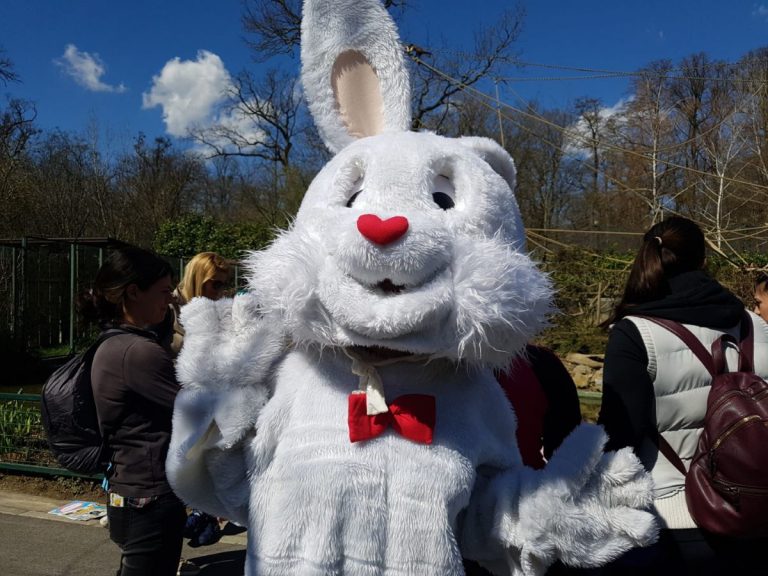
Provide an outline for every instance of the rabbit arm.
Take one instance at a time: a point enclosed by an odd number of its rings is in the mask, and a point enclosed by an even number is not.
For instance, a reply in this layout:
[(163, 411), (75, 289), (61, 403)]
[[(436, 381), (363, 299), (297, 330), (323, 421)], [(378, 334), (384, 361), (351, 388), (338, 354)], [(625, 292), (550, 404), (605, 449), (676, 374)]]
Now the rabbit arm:
[(247, 480), (246, 457), (247, 440), (255, 434), (256, 422), (271, 393), (268, 375), (285, 348), (279, 323), (268, 320), (259, 313), (255, 300), (249, 293), (215, 302), (204, 298), (194, 299), (182, 309), (181, 320), (185, 330), (185, 340), (177, 362), (177, 374), (183, 388), (177, 396), (174, 408), (173, 430), (167, 463), (169, 481), (179, 495), (189, 504), (242, 523), (246, 522), (249, 488)]
[(173, 431), (166, 464), (166, 470), (169, 481), (174, 490), (187, 504), (213, 514), (231, 519), (243, 525), (247, 522), (249, 491), (246, 469), (245, 452), (248, 437), (251, 433), (238, 432), (237, 438), (222, 431), (217, 421), (228, 421), (229, 408), (239, 403), (250, 404), (256, 400), (253, 396), (254, 390), (241, 388), (224, 394), (199, 390), (182, 390), (176, 398), (173, 420)]
[(479, 483), (480, 494), (475, 494), (466, 518), (463, 544), (466, 556), (476, 559), (498, 573), (531, 576), (543, 575), (551, 564), (560, 559), (564, 564), (580, 567), (600, 566), (618, 557), (631, 548), (649, 545), (655, 541), (658, 531), (653, 515), (642, 509), (650, 507), (652, 499), (652, 483), (649, 475), (629, 449), (604, 454), (602, 450), (606, 440), (604, 432), (598, 426), (582, 425), (568, 437), (543, 470), (507, 470)]

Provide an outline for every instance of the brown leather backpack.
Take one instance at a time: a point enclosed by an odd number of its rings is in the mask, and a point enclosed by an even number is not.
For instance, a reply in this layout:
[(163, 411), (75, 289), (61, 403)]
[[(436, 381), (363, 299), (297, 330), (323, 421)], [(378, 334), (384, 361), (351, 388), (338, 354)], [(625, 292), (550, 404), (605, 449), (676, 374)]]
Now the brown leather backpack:
[[(705, 366), (712, 376), (702, 434), (688, 470), (667, 441), (659, 434), (657, 438), (660, 452), (685, 476), (685, 489), (688, 508), (697, 526), (711, 533), (740, 538), (768, 537), (768, 383), (754, 373), (754, 339), (751, 316), (745, 312), (741, 325), (740, 342), (730, 335), (724, 334), (713, 343), (711, 355), (690, 330), (676, 322), (658, 318), (644, 317), (662, 326), (679, 337)], [(726, 372), (725, 349), (730, 346), (739, 349), (739, 371)]]

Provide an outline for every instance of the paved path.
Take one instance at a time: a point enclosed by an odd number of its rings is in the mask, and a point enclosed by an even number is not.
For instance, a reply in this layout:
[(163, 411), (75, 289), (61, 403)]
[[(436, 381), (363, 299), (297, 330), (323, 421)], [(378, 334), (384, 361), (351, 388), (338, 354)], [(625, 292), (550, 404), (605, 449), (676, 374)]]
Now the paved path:
[[(102, 576), (114, 574), (119, 564), (120, 554), (118, 547), (109, 539), (108, 530), (100, 526), (97, 520), (73, 521), (47, 513), (66, 502), (24, 494), (0, 492), (0, 573), (5, 576)], [(194, 548), (185, 545), (182, 553), (185, 558), (194, 560), (201, 569), (200, 576), (242, 576), (245, 556), (245, 533), (231, 535), (225, 535), (219, 543), (209, 546)]]

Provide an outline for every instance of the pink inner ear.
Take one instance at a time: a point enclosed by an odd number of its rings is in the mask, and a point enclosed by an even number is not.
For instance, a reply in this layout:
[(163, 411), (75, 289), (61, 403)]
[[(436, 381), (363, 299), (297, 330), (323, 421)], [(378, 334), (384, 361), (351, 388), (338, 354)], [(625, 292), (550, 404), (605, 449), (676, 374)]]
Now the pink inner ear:
[(363, 54), (356, 51), (345, 51), (338, 56), (333, 66), (331, 82), (339, 113), (351, 136), (358, 138), (380, 134), (383, 130), (383, 103), (380, 83), (375, 71)]

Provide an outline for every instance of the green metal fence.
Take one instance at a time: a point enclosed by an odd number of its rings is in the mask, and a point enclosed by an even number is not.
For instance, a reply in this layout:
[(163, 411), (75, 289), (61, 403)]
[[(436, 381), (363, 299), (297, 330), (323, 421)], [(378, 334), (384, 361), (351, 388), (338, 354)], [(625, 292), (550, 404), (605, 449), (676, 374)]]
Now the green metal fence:
[(111, 238), (73, 239), (25, 237), (27, 238), (0, 240), (0, 331), (24, 350), (59, 348), (67, 352), (75, 350), (77, 342), (87, 337), (88, 326), (78, 325), (74, 307), (75, 295), (86, 288), (92, 280), (105, 255), (105, 251), (123, 243)]
[(50, 452), (41, 420), (40, 407), (40, 394), (20, 394), (0, 393), (0, 470), (55, 476), (65, 476), (97, 479), (101, 476), (78, 474), (60, 467)]
[[(21, 351), (51, 350), (64, 354), (71, 354), (91, 339), (92, 328), (78, 321), (75, 306), (76, 296), (89, 288), (99, 267), (111, 249), (127, 244), (114, 238), (48, 238), (27, 237), (19, 239), (0, 239), (0, 344), (11, 341)], [(179, 279), (189, 258), (166, 257), (174, 272), (175, 279)], [(239, 266), (234, 264), (234, 286), (239, 288), (243, 281)]]

